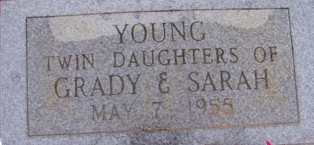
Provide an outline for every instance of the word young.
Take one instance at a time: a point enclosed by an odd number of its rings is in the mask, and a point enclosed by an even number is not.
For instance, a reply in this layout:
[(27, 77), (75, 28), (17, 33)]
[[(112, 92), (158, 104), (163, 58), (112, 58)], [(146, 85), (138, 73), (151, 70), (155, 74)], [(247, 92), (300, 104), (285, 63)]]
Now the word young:
[(205, 39), (206, 33), (204, 32), (200, 32), (201, 29), (202, 31), (203, 26), (203, 22), (201, 21), (195, 21), (189, 24), (183, 21), (175, 23), (172, 22), (158, 24), (154, 23), (146, 24), (138, 23), (130, 26), (130, 24), (118, 25), (113, 25), (115, 28), (118, 34), (119, 38), (118, 42), (121, 43), (125, 43), (127, 37), (128, 39), (136, 43), (143, 43), (147, 41), (149, 37), (155, 42), (159, 43), (168, 40), (174, 41), (179, 40), (187, 40), (189, 39), (197, 41), (201, 41)]

